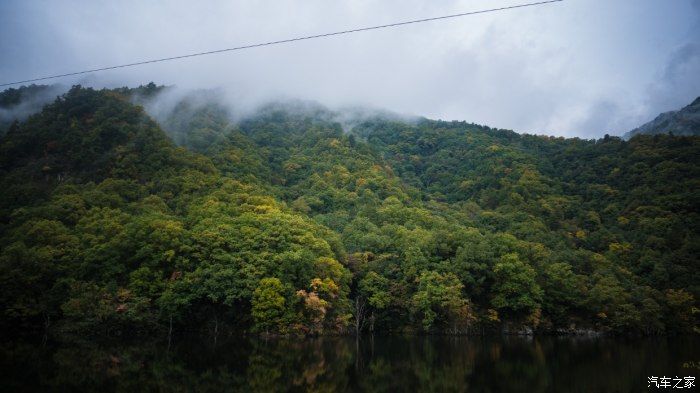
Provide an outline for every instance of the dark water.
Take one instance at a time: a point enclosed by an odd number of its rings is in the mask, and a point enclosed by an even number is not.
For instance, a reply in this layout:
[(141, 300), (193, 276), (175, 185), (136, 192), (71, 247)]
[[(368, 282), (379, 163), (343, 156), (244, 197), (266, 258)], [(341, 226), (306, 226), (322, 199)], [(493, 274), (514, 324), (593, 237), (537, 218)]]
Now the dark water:
[(174, 343), (168, 351), (165, 343), (43, 346), (29, 343), (1, 344), (0, 349), (0, 391), (9, 392), (33, 391), (206, 392), (240, 391), (249, 392), (305, 391), (322, 392), (629, 392), (654, 391), (696, 391), (700, 389), (647, 389), (649, 376), (700, 377), (700, 339), (692, 337), (643, 339), (539, 338), (520, 338), (380, 337), (363, 337), (359, 342), (352, 338), (290, 339), (278, 340), (243, 339), (214, 343), (209, 340)]

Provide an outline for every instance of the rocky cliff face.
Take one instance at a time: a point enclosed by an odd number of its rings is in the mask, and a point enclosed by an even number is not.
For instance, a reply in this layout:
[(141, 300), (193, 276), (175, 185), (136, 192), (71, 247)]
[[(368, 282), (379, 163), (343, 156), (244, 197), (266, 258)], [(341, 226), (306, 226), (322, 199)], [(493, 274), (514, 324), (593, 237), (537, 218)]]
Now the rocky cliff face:
[(663, 113), (658, 116), (653, 120), (639, 127), (624, 134), (624, 138), (628, 139), (638, 134), (667, 134), (672, 133), (675, 135), (700, 135), (700, 96), (689, 105), (680, 110)]

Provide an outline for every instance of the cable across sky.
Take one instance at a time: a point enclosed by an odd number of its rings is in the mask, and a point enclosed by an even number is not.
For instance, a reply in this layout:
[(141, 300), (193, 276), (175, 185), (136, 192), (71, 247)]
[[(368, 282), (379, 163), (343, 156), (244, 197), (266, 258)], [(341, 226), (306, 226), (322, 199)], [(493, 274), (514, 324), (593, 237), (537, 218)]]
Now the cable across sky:
[(215, 50), (168, 57), (141, 61), (125, 64), (54, 75), (33, 78), (19, 81), (4, 83), (0, 84), (0, 87), (40, 81), (78, 75), (155, 63), (208, 55), (274, 45), (341, 35), (373, 30), (396, 27), (426, 22), (442, 20), (467, 16), (508, 10), (527, 7), (549, 4), (564, 1), (562, 0), (549, 0), (497, 8), (467, 12), (435, 17), (412, 20), (380, 25), (306, 36), (266, 42)]

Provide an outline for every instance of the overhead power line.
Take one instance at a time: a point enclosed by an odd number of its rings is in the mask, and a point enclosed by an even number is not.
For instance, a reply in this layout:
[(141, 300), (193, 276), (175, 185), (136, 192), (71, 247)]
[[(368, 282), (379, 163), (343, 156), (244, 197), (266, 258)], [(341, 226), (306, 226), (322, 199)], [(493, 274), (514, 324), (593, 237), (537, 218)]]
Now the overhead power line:
[(0, 84), (0, 87), (59, 78), (115, 69), (131, 67), (148, 64), (182, 59), (220, 53), (254, 48), (314, 39), (354, 33), (365, 31), (396, 27), (400, 26), (467, 16), (534, 6), (560, 2), (564, 0), (550, 0), (503, 7), (462, 13), (421, 19), (399, 22), (388, 24), (320, 34), (247, 45), (230, 48), (209, 51), (176, 56), (142, 61), (119, 65), (54, 75)]

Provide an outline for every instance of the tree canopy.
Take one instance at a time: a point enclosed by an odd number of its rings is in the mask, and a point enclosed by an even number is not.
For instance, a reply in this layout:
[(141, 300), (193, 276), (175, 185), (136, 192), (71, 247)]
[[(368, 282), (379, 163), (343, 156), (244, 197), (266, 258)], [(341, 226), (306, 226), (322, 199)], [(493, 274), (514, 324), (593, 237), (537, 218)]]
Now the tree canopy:
[(587, 140), (524, 135), (467, 123), (426, 120), (404, 121), (378, 116), (361, 119), (349, 126), (324, 107), (274, 104), (240, 121), (232, 121), (224, 105), (184, 100), (158, 123), (142, 109), (165, 88), (149, 85), (134, 89), (95, 90), (76, 86), (27, 120), (14, 124), (0, 140), (0, 323), (5, 330), (105, 334), (127, 331), (149, 334), (174, 326), (176, 330), (195, 330), (311, 334), (344, 333), (353, 329), (378, 331), (466, 332), (513, 323), (543, 330), (582, 328), (642, 334), (697, 331), (700, 180), (700, 138), (662, 135)]

